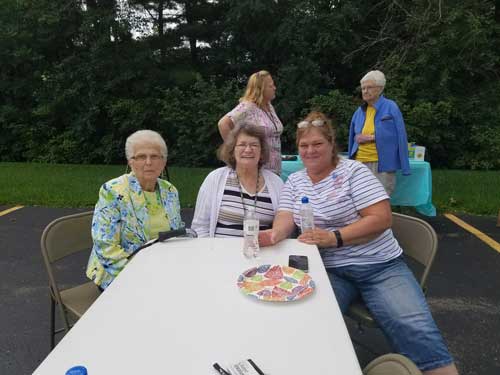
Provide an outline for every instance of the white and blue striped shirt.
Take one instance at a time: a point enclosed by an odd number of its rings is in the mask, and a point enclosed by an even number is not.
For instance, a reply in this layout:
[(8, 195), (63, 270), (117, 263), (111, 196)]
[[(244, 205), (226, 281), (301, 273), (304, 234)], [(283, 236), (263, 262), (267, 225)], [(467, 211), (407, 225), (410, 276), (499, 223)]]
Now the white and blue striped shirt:
[[(292, 212), (296, 225), (300, 225), (300, 218), (299, 213), (302, 197), (307, 196), (313, 208), (315, 226), (324, 229), (332, 231), (343, 227), (357, 221), (361, 218), (359, 211), (376, 203), (389, 198), (381, 184), (368, 168), (359, 162), (347, 159), (340, 159), (338, 165), (326, 178), (313, 184), (304, 169), (290, 175), (281, 194), (279, 210)], [(322, 249), (321, 254), (326, 268), (340, 267), (349, 265), (372, 264), (385, 262), (400, 256), (402, 250), (393, 235), (391, 229), (387, 229), (379, 236), (370, 242), (359, 245), (347, 245), (341, 248), (330, 248)]]
[(250, 194), (244, 187), (240, 185), (235, 172), (231, 171), (227, 178), (217, 220), (214, 237), (243, 237), (243, 221), (246, 207), (255, 206), (255, 212), (259, 222), (260, 230), (271, 229), (274, 216), (274, 209), (267, 184), (257, 194)]

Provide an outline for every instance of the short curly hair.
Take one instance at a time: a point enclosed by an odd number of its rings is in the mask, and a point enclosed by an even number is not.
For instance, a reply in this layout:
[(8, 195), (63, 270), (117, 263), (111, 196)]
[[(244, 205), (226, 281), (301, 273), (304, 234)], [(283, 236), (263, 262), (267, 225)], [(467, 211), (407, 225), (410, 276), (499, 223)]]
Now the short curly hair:
[(386, 79), (384, 73), (378, 70), (372, 70), (374, 71), (370, 71), (366, 74), (363, 77), (360, 81), (361, 84), (366, 81), (373, 80), (377, 86), (384, 88), (385, 88), (386, 83)]
[(236, 160), (234, 154), (234, 152), (237, 140), (240, 134), (244, 134), (258, 139), (260, 144), (260, 159), (258, 164), (259, 168), (261, 167), (269, 161), (269, 147), (266, 138), (265, 132), (263, 128), (247, 121), (241, 121), (229, 134), (226, 140), (219, 148), (217, 152), (218, 158), (234, 170), (236, 167)]
[(125, 151), (126, 159), (129, 160), (134, 156), (135, 149), (138, 145), (145, 144), (152, 144), (158, 147), (164, 159), (167, 160), (168, 152), (167, 146), (165, 141), (161, 135), (157, 132), (149, 129), (139, 130), (130, 135), (126, 140), (125, 147)]

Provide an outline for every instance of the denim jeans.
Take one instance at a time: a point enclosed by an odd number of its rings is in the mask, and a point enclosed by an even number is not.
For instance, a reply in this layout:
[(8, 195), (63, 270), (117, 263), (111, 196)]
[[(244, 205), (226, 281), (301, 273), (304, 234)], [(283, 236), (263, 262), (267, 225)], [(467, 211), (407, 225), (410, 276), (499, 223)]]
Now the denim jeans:
[(344, 314), (355, 299), (361, 297), (395, 351), (412, 359), (422, 371), (438, 368), (451, 364), (453, 360), (439, 331), (433, 319), (420, 286), (417, 282), (402, 256), (384, 263), (365, 265), (354, 265), (327, 269), (329, 277), (341, 310)]

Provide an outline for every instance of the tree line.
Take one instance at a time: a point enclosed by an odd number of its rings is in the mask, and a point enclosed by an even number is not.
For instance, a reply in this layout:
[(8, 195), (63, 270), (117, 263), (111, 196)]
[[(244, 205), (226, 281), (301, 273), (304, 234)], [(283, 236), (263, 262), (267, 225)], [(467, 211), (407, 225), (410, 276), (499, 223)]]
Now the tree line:
[(396, 101), (403, 112), (410, 141), (426, 146), (433, 166), (454, 168), (495, 169), (500, 167), (500, 13), (498, 2), (482, 0), (230, 0), (212, 1), (122, 0), (1, 0), (0, 12), (0, 160), (66, 163), (120, 163), (124, 161), (123, 141), (132, 132), (141, 128), (157, 129), (168, 141), (170, 163), (187, 166), (216, 165), (215, 148), (221, 141), (216, 126), (218, 119), (236, 104), (251, 73), (263, 69), (270, 71), (278, 87), (277, 97), (273, 103), (285, 127), (282, 139), (285, 152), (294, 152), (295, 123), (312, 108), (322, 110), (335, 120), (340, 148), (345, 148), (351, 115), (360, 103), (359, 80), (369, 69), (381, 69), (387, 76), (386, 96)]

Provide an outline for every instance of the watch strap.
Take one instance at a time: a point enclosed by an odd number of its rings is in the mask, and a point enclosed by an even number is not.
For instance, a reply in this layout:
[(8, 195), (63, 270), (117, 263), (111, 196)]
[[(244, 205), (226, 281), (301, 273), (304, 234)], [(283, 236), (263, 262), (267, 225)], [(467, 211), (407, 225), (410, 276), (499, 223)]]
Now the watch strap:
[(339, 248), (343, 246), (343, 240), (341, 234), (339, 230), (334, 230), (333, 232), (335, 235), (337, 242), (337, 248)]

